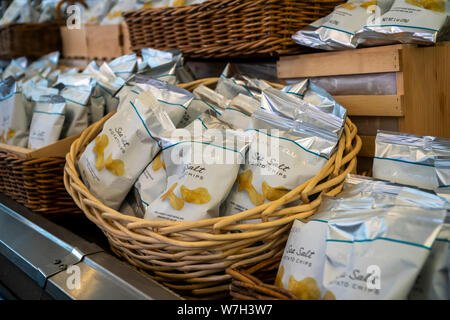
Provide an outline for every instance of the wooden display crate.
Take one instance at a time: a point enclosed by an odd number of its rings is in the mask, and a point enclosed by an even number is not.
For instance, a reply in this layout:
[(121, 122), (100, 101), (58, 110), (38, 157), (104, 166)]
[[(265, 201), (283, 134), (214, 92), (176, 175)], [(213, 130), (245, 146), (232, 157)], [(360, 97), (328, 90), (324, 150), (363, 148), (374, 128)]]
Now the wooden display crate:
[[(359, 154), (362, 164), (370, 162), (374, 154), (376, 129), (392, 130), (421, 135), (427, 135), (450, 138), (450, 127), (449, 123), (450, 115), (450, 42), (440, 42), (436, 46), (422, 47), (402, 44), (334, 52), (315, 53), (281, 57), (278, 63), (278, 75), (280, 79), (288, 79), (309, 77), (351, 75), (381, 73), (395, 73), (397, 91), (395, 95), (357, 95), (335, 96), (336, 100), (348, 109), (348, 114), (356, 124), (363, 122), (368, 129), (364, 129), (368, 134), (362, 132), (363, 147)], [(367, 165), (367, 170), (372, 165)]]
[(126, 54), (133, 53), (130, 49), (130, 44), (128, 28), (125, 23), (114, 25), (83, 25), (81, 29), (69, 29), (66, 27), (61, 27), (60, 30), (62, 39), (63, 55), (64, 58), (77, 59), (87, 59), (110, 60)]

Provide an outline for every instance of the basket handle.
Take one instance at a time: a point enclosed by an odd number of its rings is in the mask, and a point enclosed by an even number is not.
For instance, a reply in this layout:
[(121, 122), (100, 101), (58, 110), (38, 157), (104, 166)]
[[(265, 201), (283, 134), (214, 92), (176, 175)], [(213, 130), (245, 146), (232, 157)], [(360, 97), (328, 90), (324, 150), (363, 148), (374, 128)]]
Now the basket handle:
[(61, 23), (62, 15), (61, 9), (63, 4), (66, 3), (69, 5), (73, 5), (76, 3), (78, 3), (85, 7), (87, 10), (88, 6), (84, 0), (62, 0), (58, 2), (56, 9), (56, 20)]

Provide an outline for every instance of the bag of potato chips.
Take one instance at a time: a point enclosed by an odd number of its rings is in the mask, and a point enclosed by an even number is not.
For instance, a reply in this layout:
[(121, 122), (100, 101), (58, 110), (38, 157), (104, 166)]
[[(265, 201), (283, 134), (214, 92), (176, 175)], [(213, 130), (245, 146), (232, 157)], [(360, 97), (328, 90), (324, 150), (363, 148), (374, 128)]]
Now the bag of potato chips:
[[(211, 129), (189, 131), (185, 129), (177, 129), (169, 136), (161, 137), (163, 148), (162, 157), (165, 164), (167, 177), (167, 185), (165, 189), (147, 208), (145, 219), (154, 220), (195, 221), (210, 218), (218, 217), (220, 206), (227, 196), (236, 178), (240, 164), (244, 162), (247, 145), (245, 135), (241, 132), (230, 130)], [(220, 188), (216, 185), (220, 180)]]
[[(415, 206), (397, 205), (384, 205), (377, 200), (370, 198), (325, 199), (313, 219), (306, 223), (295, 220), (283, 257), (277, 277), (276, 285), (290, 290), (302, 299), (405, 299), (414, 283), (418, 273), (428, 257), (432, 245), (440, 229), (446, 211), (442, 208), (436, 209)], [(388, 194), (387, 201), (393, 201)]]
[(87, 146), (78, 163), (80, 174), (86, 186), (95, 197), (111, 208), (118, 209), (141, 173), (160, 151), (159, 141), (156, 137), (163, 131), (170, 131), (174, 127), (166, 112), (162, 110), (155, 98), (149, 92), (140, 92), (134, 102), (128, 101), (128, 106), (123, 106), (109, 119), (105, 122), (102, 132)]
[[(152, 203), (158, 196), (160, 196), (167, 187), (167, 178), (165, 162), (162, 158), (162, 153), (160, 152), (147, 167), (139, 177), (134, 186), (136, 201), (141, 203), (144, 213), (151, 202)], [(202, 132), (202, 130), (213, 129), (230, 129), (230, 127), (212, 115), (206, 114), (202, 114), (201, 116), (189, 124), (185, 129), (192, 133), (197, 132)]]
[(297, 123), (296, 121), (280, 117), (262, 110), (258, 110), (253, 113), (248, 131), (254, 134), (249, 147), (246, 163), (242, 166), (235, 184), (227, 200), (225, 215), (232, 215), (280, 198), (290, 190), (300, 185), (316, 175), (327, 161), (334, 151), (338, 141), (336, 135), (306, 123)]
[(261, 108), (274, 114), (301, 122), (313, 125), (324, 130), (335, 133), (337, 137), (339, 137), (343, 129), (345, 121), (345, 116), (342, 118), (332, 113), (325, 112), (317, 107), (310, 104), (303, 100), (297, 98), (290, 94), (271, 88), (263, 90), (261, 101)]
[(59, 140), (62, 131), (65, 118), (66, 102), (64, 98), (58, 95), (51, 96), (41, 96), (35, 107), (31, 123), (28, 144), (28, 149), (37, 149), (53, 143)]
[(26, 147), (28, 138), (29, 117), (27, 113), (25, 102), (22, 93), (18, 89), (18, 85), (13, 77), (9, 77), (5, 80), (0, 82), (0, 134), (1, 132), (0, 142), (22, 147)]
[(420, 136), (403, 133), (390, 132), (378, 130), (375, 144), (375, 154), (373, 166), (373, 176), (376, 178), (430, 190), (436, 189), (438, 185), (437, 180), (434, 161), (437, 156), (450, 156), (450, 139), (432, 137), (430, 136)]

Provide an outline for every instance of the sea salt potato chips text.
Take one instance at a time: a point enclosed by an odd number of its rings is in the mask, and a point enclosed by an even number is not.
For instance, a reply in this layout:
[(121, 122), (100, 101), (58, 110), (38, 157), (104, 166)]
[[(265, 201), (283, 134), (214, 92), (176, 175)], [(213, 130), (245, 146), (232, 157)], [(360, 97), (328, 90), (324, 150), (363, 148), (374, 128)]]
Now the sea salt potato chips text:
[(120, 103), (128, 104), (119, 108), (118, 112), (105, 122), (102, 132), (87, 146), (78, 163), (81, 176), (91, 193), (106, 205), (117, 210), (139, 176), (161, 149), (157, 138), (162, 131), (174, 129), (173, 124), (165, 111), (160, 106), (154, 97), (149, 92), (141, 92), (133, 102), (125, 100)]

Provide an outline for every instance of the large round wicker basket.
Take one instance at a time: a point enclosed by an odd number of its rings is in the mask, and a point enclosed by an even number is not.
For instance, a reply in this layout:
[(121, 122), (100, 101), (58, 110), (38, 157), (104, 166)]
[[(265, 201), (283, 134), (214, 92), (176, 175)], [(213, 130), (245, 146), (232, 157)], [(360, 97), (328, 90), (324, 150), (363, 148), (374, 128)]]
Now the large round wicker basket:
[[(357, 128), (348, 118), (336, 152), (316, 176), (292, 190), (280, 199), (232, 216), (214, 218), (194, 222), (150, 221), (122, 214), (104, 205), (91, 194), (81, 179), (77, 169), (77, 161), (86, 147), (99, 133), (110, 114), (84, 131), (80, 137), (73, 143), (67, 156), (64, 177), (65, 187), (86, 216), (100, 228), (107, 237), (114, 252), (136, 267), (146, 271), (155, 279), (187, 298), (217, 298), (229, 296), (229, 285), (232, 277), (224, 271), (228, 268), (250, 267), (270, 258), (281, 257), (293, 220), (306, 218), (313, 214), (321, 202), (322, 194), (335, 195), (340, 192), (346, 174), (356, 171), (356, 156), (361, 148), (361, 140), (357, 135)], [(200, 84), (213, 85), (218, 78), (199, 81), (181, 86), (191, 90)], [(246, 223), (246, 220), (260, 219), (260, 223)], [(269, 220), (270, 216), (279, 218)]]

